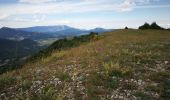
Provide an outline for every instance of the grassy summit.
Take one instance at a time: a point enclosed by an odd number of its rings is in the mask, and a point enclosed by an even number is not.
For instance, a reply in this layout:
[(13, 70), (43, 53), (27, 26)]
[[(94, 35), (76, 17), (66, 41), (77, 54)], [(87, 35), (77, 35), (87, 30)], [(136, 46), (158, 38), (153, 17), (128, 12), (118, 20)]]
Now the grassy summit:
[(53, 51), (51, 55), (45, 58), (41, 58), (34, 63), (28, 63), (21, 69), (16, 70), (6, 73), (5, 73), (0, 76), (0, 99), (22, 99), (45, 100), (59, 100), (66, 99), (87, 100), (114, 99), (145, 100), (149, 100), (162, 99), (169, 100), (170, 98), (170, 32), (166, 30), (116, 30), (116, 31), (107, 33), (97, 37), (100, 37), (97, 40), (84, 43), (77, 47), (71, 47), (71, 48), (58, 51), (58, 50)]

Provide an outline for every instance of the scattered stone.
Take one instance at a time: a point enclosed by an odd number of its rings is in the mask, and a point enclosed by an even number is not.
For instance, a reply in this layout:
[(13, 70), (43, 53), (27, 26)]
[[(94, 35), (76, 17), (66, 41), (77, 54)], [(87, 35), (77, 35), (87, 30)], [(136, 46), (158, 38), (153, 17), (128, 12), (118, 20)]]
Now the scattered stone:
[(167, 64), (170, 62), (166, 61), (163, 63)]

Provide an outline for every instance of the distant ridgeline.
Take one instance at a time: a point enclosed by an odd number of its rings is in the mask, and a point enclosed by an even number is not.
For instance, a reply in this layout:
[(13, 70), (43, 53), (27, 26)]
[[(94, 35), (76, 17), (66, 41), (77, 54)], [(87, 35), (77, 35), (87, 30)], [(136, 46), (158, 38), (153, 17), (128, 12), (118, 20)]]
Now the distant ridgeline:
[(13, 40), (4, 39), (0, 38), (0, 74), (6, 71), (14, 69), (19, 67), (24, 61), (27, 57), (28, 56), (36, 53), (41, 49), (44, 47), (38, 45), (38, 43), (30, 39), (24, 39), (19, 41)]
[(75, 47), (81, 45), (83, 43), (84, 43), (97, 40), (99, 38), (98, 33), (92, 32), (88, 35), (83, 35), (78, 37), (76, 36), (71, 39), (68, 39), (66, 38), (58, 40), (52, 44), (47, 48), (43, 50), (42, 50), (38, 53), (28, 59), (28, 61), (32, 61), (30, 62), (34, 61), (33, 62), (42, 58), (43, 58), (47, 57), (51, 55), (53, 51), (58, 50), (58, 51), (71, 48), (71, 47)]
[[(48, 47), (42, 50), (34, 50), (34, 47), (29, 47), (33, 49), (29, 49), (35, 51), (36, 51), (37, 53), (36, 53), (32, 56), (31, 56), (25, 60), (23, 64), (22, 62), (21, 64), (16, 62), (10, 62), (14, 64), (12, 65), (8, 65), (10, 66), (5, 65), (4, 67), (0, 67), (0, 74), (1, 74), (8, 71), (20, 68), (22, 67), (24, 63), (28, 62), (33, 62), (49, 56), (51, 55), (53, 51), (58, 50), (58, 51), (62, 50), (67, 49), (78, 46), (84, 43), (87, 43), (88, 42), (97, 40), (99, 38), (98, 33), (92, 32), (88, 35), (84, 35), (80, 36), (76, 37), (78, 36), (71, 38), (67, 38), (61, 39), (56, 41)], [(29, 50), (23, 50), (20, 48), (18, 48), (18, 53), (22, 53), (23, 51), (23, 54), (27, 54), (27, 51)], [(22, 47), (26, 45), (27, 46), (30, 44), (25, 44), (25, 40), (20, 43), (24, 44), (20, 46)], [(0, 45), (0, 47), (5, 48), (5, 47), (3, 46), (8, 46), (10, 47), (12, 45)], [(13, 55), (13, 52), (7, 53), (9, 53), (8, 56)], [(8, 57), (7, 54), (6, 55), (4, 54), (5, 55), (1, 57)], [(4, 49), (7, 51), (10, 51), (9, 47), (8, 50)], [(0, 53), (2, 51), (1, 49)], [(32, 51), (31, 53), (33, 54)], [(8, 41), (10, 41), (9, 39)], [(38, 52), (37, 51), (40, 51)]]
[(164, 28), (163, 28), (156, 24), (158, 23), (154, 22), (150, 25), (147, 23), (146, 23), (143, 25), (138, 28), (140, 29), (144, 29), (142, 30), (147, 29), (153, 29), (164, 30)]

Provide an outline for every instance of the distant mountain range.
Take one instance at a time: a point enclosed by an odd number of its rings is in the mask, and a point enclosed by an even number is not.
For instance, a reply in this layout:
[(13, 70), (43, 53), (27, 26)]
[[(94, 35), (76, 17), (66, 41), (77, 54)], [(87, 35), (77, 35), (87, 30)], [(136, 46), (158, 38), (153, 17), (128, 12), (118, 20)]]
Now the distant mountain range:
[(56, 26), (39, 26), (24, 28), (18, 28), (18, 30), (21, 30), (29, 32), (34, 32), (47, 33), (51, 33), (58, 32), (66, 30), (81, 30), (79, 29), (78, 29), (64, 25), (60, 25)]
[(113, 31), (113, 29), (109, 29), (99, 28), (95, 28), (88, 31), (93, 32), (102, 33), (106, 32)]
[(97, 28), (89, 30), (74, 28), (69, 26), (63, 25), (59, 25), (57, 26), (39, 26), (24, 28), (14, 28), (2, 27), (0, 30), (0, 38), (8, 39), (13, 40), (20, 40), (28, 38), (33, 40), (37, 40), (51, 38), (62, 38), (70, 36), (78, 36), (83, 34), (87, 34), (91, 32), (96, 32), (101, 33), (111, 31), (112, 29)]
[(49, 34), (34, 32), (29, 32), (21, 30), (19, 30), (11, 28), (6, 27), (2, 27), (0, 30), (0, 38), (2, 38), (12, 40), (20, 40), (28, 38), (34, 40), (36, 40), (49, 38), (55, 37)]
[(7, 64), (13, 63), (24, 57), (27, 57), (32, 54), (39, 51), (46, 46), (41, 46), (37, 43), (43, 40), (50, 40), (51, 38), (58, 39), (73, 36), (79, 36), (85, 34), (89, 34), (90, 32), (94, 32), (101, 33), (111, 31), (111, 29), (96, 28), (94, 29), (89, 30), (74, 28), (69, 26), (64, 25), (60, 25), (56, 26), (40, 26), (24, 28), (16, 28), (2, 27), (0, 30), (0, 66)]
[(81, 29), (76, 28), (65, 25), (60, 25), (56, 26), (39, 26), (24, 28), (18, 28), (18, 30), (20, 30), (30, 32), (34, 32), (45, 33), (52, 34), (56, 36), (62, 35), (66, 36), (65, 35), (69, 36), (72, 35), (76, 35), (87, 34), (91, 32), (96, 32), (101, 33), (111, 31), (112, 29), (97, 28), (89, 30)]

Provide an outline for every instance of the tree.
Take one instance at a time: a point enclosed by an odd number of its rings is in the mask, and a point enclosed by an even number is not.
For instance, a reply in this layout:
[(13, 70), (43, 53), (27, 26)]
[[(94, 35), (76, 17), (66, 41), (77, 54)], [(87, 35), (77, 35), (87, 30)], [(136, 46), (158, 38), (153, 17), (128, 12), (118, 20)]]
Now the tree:
[(127, 25), (125, 28), (126, 29), (128, 29)]
[(163, 28), (156, 24), (158, 23), (154, 22), (150, 25), (147, 23), (146, 23), (143, 25), (138, 28), (140, 29), (156, 29), (163, 30), (165, 28)]
[(152, 29), (163, 29), (163, 28), (156, 24), (158, 23), (154, 22), (150, 25), (151, 30)]
[(147, 23), (145, 23), (145, 24), (139, 27), (139, 29), (150, 29), (150, 25)]

